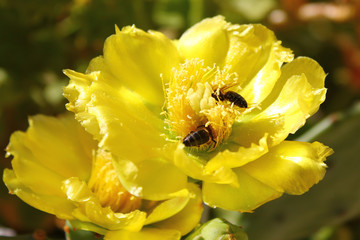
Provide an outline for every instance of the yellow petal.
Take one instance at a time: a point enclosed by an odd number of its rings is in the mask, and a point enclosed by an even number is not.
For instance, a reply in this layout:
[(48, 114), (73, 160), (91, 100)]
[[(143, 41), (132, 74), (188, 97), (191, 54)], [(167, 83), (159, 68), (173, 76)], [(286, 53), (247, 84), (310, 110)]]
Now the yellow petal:
[(186, 31), (181, 37), (178, 42), (178, 47), (181, 54), (183, 58), (187, 59), (197, 58), (205, 61), (205, 65), (211, 66), (215, 63), (221, 66), (225, 59), (229, 46), (229, 42), (226, 28), (228, 24), (227, 23), (222, 16), (217, 16), (217, 17), (206, 19), (195, 25)]
[(30, 126), (26, 132), (16, 132), (11, 136), (9, 145), (7, 151), (13, 156), (12, 165), (17, 178), (25, 185), (39, 194), (63, 196), (61, 189), (61, 182), (65, 179), (71, 176), (76, 176), (84, 180), (88, 179), (91, 170), (92, 150), (96, 148), (96, 144), (88, 133), (85, 132), (71, 114), (56, 118), (38, 115), (29, 119)]
[(324, 80), (326, 75), (319, 64), (310, 58), (301, 57), (296, 59), (282, 68), (282, 74), (271, 94), (260, 104), (261, 110), (256, 110), (252, 113), (255, 117), (249, 121), (258, 121), (261, 119), (269, 119), (277, 116), (283, 119), (283, 130), (275, 136), (272, 136), (274, 145), (282, 141), (287, 137), (289, 133), (293, 133), (305, 123), (305, 120), (318, 110), (319, 106), (325, 99), (326, 90), (324, 87)]
[(97, 233), (101, 235), (105, 235), (106, 234), (108, 230), (101, 227), (90, 222), (83, 222), (76, 220), (69, 220), (69, 222), (74, 230), (79, 229), (93, 232)]
[(181, 235), (184, 235), (188, 233), (199, 223), (202, 213), (203, 209), (201, 196), (201, 192), (198, 186), (194, 184), (189, 184), (189, 188), (193, 196), (190, 199), (185, 207), (180, 212), (173, 216), (163, 221), (152, 224), (154, 227), (162, 229), (175, 229), (181, 232)]
[(82, 74), (66, 69), (65, 74), (71, 78), (70, 84), (64, 88), (64, 95), (70, 101), (67, 105), (68, 110), (75, 112), (77, 118), (86, 129), (89, 132), (100, 142), (100, 147), (110, 151), (112, 154), (136, 161), (141, 161), (147, 158), (162, 155), (160, 149), (165, 143), (164, 138), (160, 136), (163, 130), (163, 122), (160, 118), (160, 115), (156, 115), (151, 111), (147, 107), (142, 100), (141, 96), (123, 87), (117, 89), (112, 86), (105, 83), (102, 75), (98, 72), (94, 72), (90, 74)]
[(146, 217), (146, 213), (136, 210), (126, 214), (122, 213), (116, 213), (112, 211), (110, 207), (102, 207), (99, 202), (95, 195), (93, 194), (84, 181), (82, 181), (77, 178), (73, 177), (66, 180), (63, 184), (63, 190), (66, 194), (69, 200), (73, 201), (73, 202), (77, 207), (72, 213), (73, 217), (83, 222), (89, 222), (97, 225), (103, 228), (111, 230), (117, 230), (122, 229), (132, 231), (139, 231), (143, 227)]
[(65, 195), (61, 197), (62, 196), (51, 195), (51, 192), (49, 192), (49, 195), (45, 194), (40, 194), (31, 190), (31, 189), (22, 183), (17, 177), (12, 170), (8, 169), (4, 169), (3, 180), (8, 189), (10, 193), (16, 195), (25, 202), (33, 207), (45, 212), (56, 215), (58, 218), (65, 219), (71, 219), (73, 218), (71, 214), (75, 207), (75, 206), (72, 202), (68, 201)]
[(239, 211), (246, 212), (250, 212), (254, 209), (267, 202), (277, 198), (281, 196), (283, 192), (279, 192), (254, 178), (249, 175), (245, 172), (240, 169), (242, 168), (238, 168), (234, 170), (238, 177), (239, 187), (235, 187), (227, 184), (219, 184), (215, 183), (203, 182), (203, 196), (204, 202), (208, 205), (212, 207), (220, 207), (229, 210)]
[(161, 221), (170, 217), (176, 214), (180, 211), (185, 207), (189, 200), (189, 197), (180, 197), (176, 198), (173, 198), (165, 201), (156, 206), (151, 212), (148, 216), (145, 223), (147, 225), (152, 223)]
[(206, 181), (227, 184), (237, 185), (237, 178), (235, 174), (231, 169), (226, 167), (222, 166), (214, 171), (207, 172), (205, 168), (206, 164), (206, 160), (200, 156), (193, 155), (185, 151), (183, 144), (178, 144), (174, 153), (173, 161), (176, 166), (184, 173), (192, 178), (201, 180)]
[(115, 88), (119, 88), (120, 86), (124, 86), (136, 92), (144, 98), (150, 103), (161, 107), (164, 101), (162, 89), (162, 84), (160, 76), (162, 73), (167, 80), (170, 72), (173, 67), (177, 66), (180, 60), (177, 50), (173, 42), (160, 32), (153, 31), (145, 32), (133, 26), (128, 26), (119, 31), (118, 28), (115, 34), (107, 38), (104, 47), (104, 56), (97, 59), (91, 62), (88, 71), (101, 71), (105, 76), (104, 82)]
[(75, 117), (90, 134), (94, 136), (95, 139), (99, 140), (101, 139), (100, 132), (100, 127), (96, 117), (88, 112), (88, 108), (87, 104), (91, 101), (91, 95), (92, 95), (90, 87), (93, 81), (96, 81), (99, 75), (99, 72), (95, 72), (88, 74), (83, 74), (70, 70), (63, 70), (64, 74), (70, 78), (70, 82), (67, 86), (63, 88), (63, 95), (68, 99), (69, 103), (66, 104), (66, 108), (70, 111), (75, 112)]
[(183, 197), (188, 195), (187, 184), (187, 176), (172, 164), (166, 160), (158, 158), (150, 158), (140, 162), (135, 162), (117, 157), (114, 162), (115, 169), (118, 173), (120, 181), (125, 188), (132, 194), (139, 197), (151, 200), (162, 200), (167, 199), (170, 197)]
[[(260, 139), (259, 143), (255, 144), (256, 143), (251, 143), (250, 147), (241, 146), (238, 144), (232, 144), (228, 141), (227, 143), (228, 145), (224, 151), (221, 151), (217, 154), (206, 164), (205, 171), (209, 173), (214, 172), (218, 169), (222, 167), (233, 168), (239, 167), (258, 158), (267, 152), (268, 152), (267, 139), (267, 134)], [(238, 134), (236, 132), (232, 134)], [(232, 140), (236, 138), (231, 138)]]
[(165, 240), (179, 240), (181, 236), (179, 231), (173, 230), (160, 229), (152, 228), (143, 228), (140, 232), (120, 231), (110, 231), (105, 235), (104, 240), (146, 240), (160, 240), (158, 239)]
[(307, 191), (312, 186), (320, 181), (324, 177), (326, 165), (322, 162), (334, 151), (328, 147), (318, 142), (311, 143), (291, 141), (285, 141), (270, 149), (269, 153), (266, 154), (260, 158), (242, 167), (242, 170), (254, 178), (280, 192), (285, 192), (291, 194), (302, 194)]
[[(268, 116), (263, 116), (259, 117), (249, 116), (245, 116), (243, 120), (239, 120), (239, 122), (233, 125), (232, 133), (229, 138), (227, 142), (233, 143), (239, 146), (249, 147), (255, 144), (259, 146), (265, 147), (264, 142), (265, 139), (268, 146), (272, 146), (273, 139), (284, 134), (284, 125), (285, 123), (284, 116), (280, 115), (272, 115)], [(245, 118), (249, 117), (249, 119)]]
[[(56, 169), (57, 172), (66, 177), (75, 176), (86, 180), (90, 175), (92, 159), (92, 151), (97, 148), (97, 142), (92, 139), (92, 136), (87, 133), (74, 118), (74, 115), (69, 113), (55, 117), (57, 118), (41, 115), (30, 117), (30, 125), (27, 131), (28, 138), (33, 143), (37, 142), (38, 144), (31, 145), (31, 149), (34, 154), (41, 162), (45, 166), (51, 169)], [(49, 157), (51, 157), (51, 161), (49, 161)]]
[(201, 59), (205, 61), (205, 65), (211, 66), (215, 63), (219, 66), (230, 66), (231, 71), (236, 72), (242, 88), (241, 93), (249, 103), (259, 103), (270, 93), (281, 73), (280, 68), (283, 63), (291, 61), (293, 57), (291, 50), (281, 46), (281, 42), (277, 40), (273, 32), (262, 25), (258, 24), (239, 25), (227, 23), (221, 15), (213, 18), (205, 19), (185, 32), (179, 40), (178, 45), (179, 50), (183, 57), (188, 59), (195, 58)]
[(173, 160), (175, 165), (184, 172), (184, 173), (192, 178), (197, 179), (202, 179), (203, 175), (204, 166), (205, 166), (206, 162), (205, 160), (195, 156), (193, 156), (187, 153), (184, 148), (183, 144), (178, 144), (175, 150), (174, 151), (174, 155)]
[(251, 24), (247, 25), (234, 25), (229, 29), (230, 43), (230, 47), (225, 64), (232, 66), (232, 70), (237, 73), (242, 87), (241, 94), (246, 100), (248, 103), (255, 104), (261, 102), (272, 90), (281, 73), (280, 68), (283, 63), (291, 61), (293, 59), (293, 55), (290, 50), (281, 46), (281, 42), (277, 40), (273, 32), (262, 25), (258, 24)]

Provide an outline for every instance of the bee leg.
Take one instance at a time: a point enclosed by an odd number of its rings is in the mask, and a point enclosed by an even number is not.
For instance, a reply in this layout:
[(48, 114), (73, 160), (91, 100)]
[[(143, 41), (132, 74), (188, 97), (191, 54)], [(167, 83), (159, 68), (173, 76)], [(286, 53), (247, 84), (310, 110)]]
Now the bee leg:
[(209, 136), (210, 136), (212, 142), (214, 142), (214, 146), (218, 145), (216, 144), (218, 143), (214, 140), (211, 128), (209, 126), (207, 127), (204, 126), (207, 130), (209, 132)]
[(214, 146), (216, 146), (217, 142), (211, 137), (212, 142), (214, 142)]

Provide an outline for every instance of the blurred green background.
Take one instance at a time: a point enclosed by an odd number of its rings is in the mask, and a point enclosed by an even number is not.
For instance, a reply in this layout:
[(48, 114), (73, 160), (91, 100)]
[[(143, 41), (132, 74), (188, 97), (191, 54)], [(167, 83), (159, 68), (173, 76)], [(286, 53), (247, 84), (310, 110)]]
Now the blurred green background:
[[(302, 196), (285, 196), (261, 207), (252, 214), (241, 214), (218, 210), (210, 212), (210, 216), (221, 216), (245, 227), (251, 240), (285, 240), (289, 239), (314, 240), (351, 240), (360, 239), (360, 109), (359, 105), (360, 87), (360, 0), (319, 1), (295, 0), (80, 0), (0, 0), (0, 149), (0, 170), (10, 166), (10, 159), (5, 158), (5, 149), (11, 133), (16, 130), (27, 130), (27, 116), (39, 113), (54, 115), (65, 111), (65, 100), (62, 96), (62, 87), (67, 84), (67, 79), (62, 73), (62, 69), (68, 68), (83, 72), (92, 58), (102, 54), (104, 39), (114, 33), (115, 24), (120, 27), (133, 24), (142, 29), (155, 29), (163, 32), (171, 38), (177, 38), (188, 28), (205, 17), (210, 17), (220, 14), (225, 16), (227, 21), (234, 23), (261, 23), (272, 29), (285, 46), (291, 48), (297, 57), (303, 55), (312, 57), (320, 63), (328, 74), (326, 85), (328, 92), (326, 101), (316, 115), (311, 118), (303, 128), (289, 138), (310, 141), (318, 140), (334, 148), (335, 152), (328, 160), (329, 170), (324, 180)], [(38, 211), (21, 202), (17, 197), (9, 195), (4, 184), (0, 184), (0, 235), (23, 234), (46, 234), (50, 236), (61, 236), (62, 222), (49, 215)]]

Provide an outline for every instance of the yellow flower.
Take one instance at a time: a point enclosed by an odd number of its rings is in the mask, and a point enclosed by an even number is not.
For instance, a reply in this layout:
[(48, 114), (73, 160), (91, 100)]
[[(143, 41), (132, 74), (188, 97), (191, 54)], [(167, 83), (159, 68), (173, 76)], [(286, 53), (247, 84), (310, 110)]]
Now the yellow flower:
[(68, 114), (57, 118), (38, 115), (29, 119), (30, 125), (26, 132), (16, 131), (11, 137), (7, 152), (14, 157), (12, 161), (13, 170), (5, 169), (3, 179), (10, 192), (15, 194), (28, 204), (43, 211), (53, 214), (62, 219), (67, 219), (75, 228), (93, 231), (105, 235), (105, 239), (178, 239), (193, 229), (200, 219), (202, 210), (200, 191), (193, 183), (188, 185), (189, 191), (180, 196), (166, 199), (162, 201), (152, 201), (137, 197), (125, 190), (118, 178), (118, 174), (113, 165), (111, 153), (97, 147), (97, 143), (92, 138), (79, 124), (72, 115)]
[(186, 176), (203, 181), (203, 198), (208, 205), (233, 210), (250, 211), (264, 203), (279, 197), (285, 192), (291, 194), (302, 194), (324, 177), (326, 165), (322, 162), (333, 151), (319, 142), (305, 143), (285, 140), (289, 133), (293, 133), (304, 124), (306, 119), (318, 110), (325, 97), (324, 79), (326, 75), (320, 65), (310, 58), (302, 57), (294, 59), (291, 50), (283, 47), (270, 30), (261, 25), (234, 25), (227, 22), (220, 15), (198, 23), (183, 34), (179, 40), (170, 40), (160, 32), (152, 31), (145, 32), (133, 26), (124, 27), (106, 40), (103, 55), (92, 60), (85, 74), (69, 70), (63, 71), (71, 79), (63, 94), (69, 101), (66, 108), (75, 113), (76, 118), (100, 143), (100, 147), (111, 152), (122, 184), (133, 195), (159, 201), (169, 196), (178, 196), (186, 187)]

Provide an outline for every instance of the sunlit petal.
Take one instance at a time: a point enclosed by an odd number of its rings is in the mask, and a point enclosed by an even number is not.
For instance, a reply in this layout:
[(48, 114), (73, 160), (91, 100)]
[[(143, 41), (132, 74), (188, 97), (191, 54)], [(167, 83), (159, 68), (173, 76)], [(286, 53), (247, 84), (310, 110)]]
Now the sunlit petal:
[(220, 207), (225, 209), (246, 212), (250, 212), (254, 209), (267, 202), (280, 197), (283, 193), (276, 190), (259, 181), (248, 174), (240, 168), (234, 170), (238, 178), (239, 186), (237, 187), (226, 184), (221, 184), (205, 182), (203, 184), (203, 197), (205, 203), (212, 207)]
[(116, 34), (111, 36), (105, 41), (103, 57), (91, 62), (88, 71), (101, 71), (104, 76), (104, 83), (117, 88), (124, 86), (139, 94), (150, 103), (161, 107), (163, 103), (162, 83), (160, 77), (161, 73), (165, 77), (170, 74), (171, 68), (175, 66), (179, 63), (180, 59), (178, 52), (173, 42), (160, 32), (154, 31), (145, 32), (133, 26), (127, 26), (120, 30), (116, 29)]
[(298, 58), (284, 66), (282, 70), (282, 74), (271, 94), (265, 99), (261, 105), (261, 110), (255, 111), (254, 112), (255, 117), (250, 121), (258, 121), (258, 119), (266, 119), (270, 117), (278, 117), (283, 119), (283, 131), (277, 134), (273, 139), (274, 145), (282, 141), (287, 137), (289, 133), (293, 133), (305, 123), (305, 120), (318, 110), (319, 106), (325, 99), (326, 90), (324, 87), (324, 80), (326, 75), (319, 64), (313, 60), (308, 58), (302, 57), (303, 58)]
[(173, 216), (163, 221), (158, 222), (153, 224), (156, 228), (165, 229), (175, 229), (180, 231), (182, 236), (189, 233), (200, 220), (201, 214), (203, 210), (201, 195), (200, 189), (194, 184), (189, 184), (189, 188), (191, 192), (190, 200), (184, 208), (180, 212)]
[[(153, 156), (157, 156), (162, 152), (158, 150), (163, 146), (165, 142), (164, 138), (160, 136), (163, 124), (159, 117), (149, 110), (139, 96), (139, 95), (123, 87), (117, 89), (110, 85), (108, 85), (102, 81), (103, 77), (100, 73), (82, 74), (70, 70), (64, 71), (71, 79), (70, 83), (64, 90), (64, 95), (71, 101), (66, 105), (69, 110), (75, 112), (77, 119), (81, 122), (85, 129), (95, 136), (100, 142), (101, 147), (111, 151), (113, 154), (134, 160), (142, 160)], [(74, 94), (78, 97), (73, 98)]]
[(96, 197), (91, 191), (88, 187), (85, 182), (81, 181), (77, 178), (70, 178), (63, 182), (63, 190), (66, 194), (68, 199), (72, 201), (77, 207), (72, 213), (73, 217), (77, 219), (84, 222), (90, 222), (110, 230), (114, 230), (123, 229), (133, 231), (139, 231), (142, 227), (145, 221), (146, 217), (146, 213), (136, 210), (126, 214), (120, 213), (115, 213), (108, 207), (102, 207)]
[(91, 136), (85, 132), (71, 114), (55, 118), (39, 115), (34, 116), (29, 119), (30, 126), (26, 132), (15, 132), (11, 137), (10, 142), (7, 148), (7, 152), (13, 156), (12, 165), (17, 178), (24, 184), (39, 194), (54, 194), (59, 196), (63, 195), (59, 189), (63, 180), (71, 176), (76, 176), (82, 179), (88, 179), (91, 170), (92, 152), (96, 145)]
[(280, 192), (285, 192), (291, 194), (302, 194), (308, 190), (312, 186), (320, 181), (324, 177), (326, 166), (323, 162), (333, 151), (328, 147), (318, 142), (310, 143), (291, 141), (285, 141), (274, 147), (268, 153), (256, 160), (242, 167), (243, 171), (265, 184), (275, 189)]
[(72, 219), (72, 212), (76, 206), (72, 202), (67, 200), (65, 196), (58, 196), (54, 195), (50, 192), (47, 194), (43, 194), (32, 191), (27, 185), (22, 183), (17, 177), (12, 170), (6, 169), (5, 168), (3, 176), (3, 180), (8, 189), (10, 193), (16, 195), (25, 202), (30, 205), (42, 211), (50, 213), (55, 215), (59, 218), (66, 219)]
[[(205, 61), (205, 65), (212, 66), (213, 63), (217, 63), (218, 65), (222, 65), (225, 59), (229, 46), (229, 40), (228, 34), (226, 28), (228, 24), (221, 15), (217, 17), (206, 19), (195, 25), (189, 29), (183, 34), (179, 40), (178, 45), (179, 50), (183, 58), (191, 59), (194, 58), (202, 59)], [(214, 51), (209, 51), (210, 48)]]
[(163, 200), (172, 197), (176, 197), (187, 196), (188, 192), (187, 187), (187, 176), (184, 174), (177, 168), (168, 161), (161, 159), (147, 159), (141, 162), (136, 163), (129, 160), (119, 158), (114, 160), (114, 165), (118, 173), (122, 185), (133, 195), (152, 200)]

